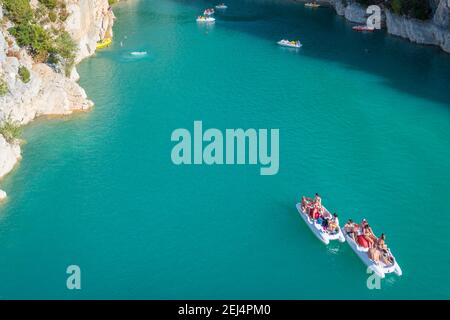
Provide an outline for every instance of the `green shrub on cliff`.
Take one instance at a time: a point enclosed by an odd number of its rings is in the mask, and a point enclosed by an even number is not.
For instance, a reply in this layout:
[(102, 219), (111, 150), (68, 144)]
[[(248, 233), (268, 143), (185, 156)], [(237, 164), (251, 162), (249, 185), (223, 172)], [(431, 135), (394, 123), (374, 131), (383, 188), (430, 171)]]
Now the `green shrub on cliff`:
[(53, 9), (57, 7), (58, 1), (56, 0), (40, 0), (38, 1), (49, 9)]
[(354, 0), (364, 6), (375, 5), (385, 6), (393, 12), (398, 15), (405, 16), (422, 20), (426, 20), (431, 18), (432, 11), (430, 6), (429, 1), (425, 0)]
[(57, 13), (55, 11), (51, 11), (48, 13), (48, 17), (50, 21), (54, 23), (55, 22), (57, 21), (58, 17)]
[(33, 12), (28, 0), (1, 0), (7, 12), (6, 13), (9, 19), (15, 23), (18, 24), (30, 22), (33, 18)]
[(49, 21), (54, 22), (58, 21), (58, 12), (62, 14), (60, 18), (62, 22), (69, 16), (64, 2), (55, 0), (39, 0), (40, 4), (35, 13), (30, 6), (28, 0), (0, 0), (6, 9), (6, 15), (16, 25), (8, 30), (16, 39), (19, 46), (26, 48), (33, 57), (36, 62), (45, 62), (53, 64), (62, 63), (65, 70), (66, 75), (70, 74), (74, 64), (77, 49), (77, 45), (66, 31), (56, 30), (54, 32), (44, 29), (42, 24)]
[(18, 72), (20, 78), (23, 83), (28, 83), (30, 81), (31, 75), (29, 70), (24, 66), (20, 66)]
[(2, 97), (6, 95), (9, 91), (9, 89), (7, 83), (4, 79), (0, 78), (0, 97)]
[(356, 0), (356, 2), (360, 4), (365, 6), (374, 5), (379, 5), (383, 3), (385, 1), (383, 0)]
[(58, 35), (54, 41), (52, 51), (58, 54), (65, 59), (71, 59), (75, 58), (75, 56), (77, 49), (77, 45), (68, 32), (64, 31)]
[(426, 20), (431, 18), (432, 11), (428, 1), (420, 0), (390, 0), (387, 4), (390, 9), (396, 14), (418, 19), (422, 20)]
[(75, 63), (75, 58), (77, 50), (77, 45), (70, 35), (66, 31), (62, 31), (57, 37), (54, 41), (54, 44), (52, 50), (52, 54), (53, 58), (56, 56), (60, 56), (63, 60), (65, 71), (66, 76), (69, 76)]
[(7, 121), (0, 125), (0, 134), (4, 137), (7, 142), (11, 143), (20, 138), (22, 131), (21, 127), (13, 122)]
[(27, 47), (32, 56), (36, 58), (37, 56), (39, 62), (45, 61), (48, 55), (48, 51), (51, 49), (50, 37), (46, 30), (39, 25), (32, 23), (27, 23), (25, 24), (19, 24), (14, 27), (9, 29), (10, 33), (15, 37), (18, 44), (22, 47)]

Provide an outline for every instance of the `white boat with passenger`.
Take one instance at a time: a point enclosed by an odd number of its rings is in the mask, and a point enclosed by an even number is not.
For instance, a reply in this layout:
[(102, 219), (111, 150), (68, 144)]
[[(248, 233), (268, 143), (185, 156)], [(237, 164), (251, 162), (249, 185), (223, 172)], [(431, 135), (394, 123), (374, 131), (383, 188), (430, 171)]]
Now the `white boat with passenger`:
[(312, 8), (318, 8), (320, 7), (320, 3), (319, 5), (318, 3), (314, 1), (314, 2), (305, 3), (305, 7)]
[(217, 9), (223, 9), (221, 10), (226, 9), (228, 8), (227, 5), (226, 5), (223, 3), (219, 4), (214, 7)]
[[(322, 212), (320, 217), (316, 219), (312, 218), (309, 210), (313, 210), (312, 208), (310, 209), (309, 204), (303, 201), (304, 197), (301, 203), (297, 203), (296, 207), (301, 217), (310, 229), (318, 239), (327, 245), (332, 241), (337, 240), (340, 242), (345, 242), (345, 238), (339, 225), (339, 222), (336, 216), (331, 215), (329, 211), (325, 207), (321, 205), (321, 210)], [(335, 223), (334, 227), (330, 229), (332, 223)]]
[[(350, 219), (343, 229), (343, 233), (347, 243), (364, 264), (380, 278), (385, 278), (386, 274), (394, 273), (399, 276), (402, 276), (402, 271), (397, 261), (389, 248), (384, 243), (385, 237), (383, 233), (378, 241), (378, 245), (369, 248), (369, 244), (364, 235), (362, 235), (361, 226), (354, 224)], [(362, 224), (367, 223), (364, 219)], [(381, 238), (383, 242), (379, 242)]]
[(202, 23), (214, 23), (216, 19), (212, 17), (206, 16), (201, 16), (197, 17), (196, 21)]
[(292, 41), (284, 39), (283, 39), (279, 41), (278, 40), (278, 45), (288, 47), (294, 48), (298, 48), (302, 47), (302, 46), (301, 42), (297, 40), (298, 41)]

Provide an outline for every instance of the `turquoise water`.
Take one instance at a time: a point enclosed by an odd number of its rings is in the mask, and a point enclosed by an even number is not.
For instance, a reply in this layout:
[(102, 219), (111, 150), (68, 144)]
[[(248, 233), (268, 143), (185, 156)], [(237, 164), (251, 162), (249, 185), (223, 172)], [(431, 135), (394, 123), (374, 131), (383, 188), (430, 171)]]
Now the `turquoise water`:
[[(2, 183), (10, 198), (0, 209), (0, 298), (309, 298), (450, 298), (449, 214), (450, 166), (450, 57), (435, 48), (414, 45), (383, 33), (365, 34), (351, 32), (351, 25), (327, 8), (311, 11), (300, 6), (263, 4), (250, 1), (228, 1), (229, 9), (218, 16), (214, 27), (198, 26), (194, 19), (209, 2), (164, 0), (144, 1), (131, 0), (116, 7), (115, 44), (80, 64), (81, 83), (97, 106), (90, 112), (56, 120), (38, 120), (26, 128), (22, 163)], [(280, 172), (274, 176), (260, 176), (258, 166), (174, 166), (170, 160), (172, 130), (183, 127), (192, 129), (193, 120), (202, 120), (205, 128), (280, 128)], [(384, 233), (403, 270), (403, 277), (389, 276), (381, 282), (381, 290), (367, 290), (365, 267), (346, 244), (322, 245), (311, 233), (296, 212), (295, 203), (302, 194), (321, 193), (326, 207), (339, 213), (342, 220), (367, 218), (377, 233)], [(82, 290), (66, 290), (66, 266), (78, 264), (82, 272)], [(305, 47), (297, 51), (281, 48), (274, 43), (282, 38), (300, 38)], [(131, 51), (148, 51), (147, 57), (132, 57)]]

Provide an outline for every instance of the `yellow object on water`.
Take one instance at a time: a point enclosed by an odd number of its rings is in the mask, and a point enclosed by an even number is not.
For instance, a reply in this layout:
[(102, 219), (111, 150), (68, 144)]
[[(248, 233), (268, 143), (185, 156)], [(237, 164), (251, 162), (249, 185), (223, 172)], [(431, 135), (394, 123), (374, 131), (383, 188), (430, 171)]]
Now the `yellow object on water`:
[(100, 42), (97, 43), (96, 48), (97, 49), (103, 49), (111, 45), (112, 41), (112, 39), (110, 38), (106, 38)]

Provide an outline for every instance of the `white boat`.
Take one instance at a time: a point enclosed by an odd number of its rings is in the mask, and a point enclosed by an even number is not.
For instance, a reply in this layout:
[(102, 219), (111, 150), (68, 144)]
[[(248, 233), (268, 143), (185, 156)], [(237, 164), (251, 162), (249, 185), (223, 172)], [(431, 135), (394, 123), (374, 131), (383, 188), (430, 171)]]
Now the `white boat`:
[(142, 56), (147, 55), (147, 51), (135, 51), (137, 52), (132, 52), (129, 54), (136, 56)]
[(215, 18), (207, 16), (200, 16), (199, 17), (198, 16), (196, 20), (197, 22), (206, 23), (211, 23), (215, 22)]
[[(345, 242), (345, 238), (340, 227), (338, 227), (338, 232), (332, 234), (329, 232), (323, 229), (322, 225), (318, 224), (316, 220), (311, 219), (307, 213), (302, 210), (300, 203), (296, 203), (296, 207), (300, 215), (305, 222), (318, 239), (322, 241), (326, 245), (330, 243), (330, 241), (337, 240), (341, 242)], [(324, 215), (327, 215), (331, 217), (331, 215), (326, 208), (322, 206), (324, 209)]]
[(214, 7), (217, 9), (227, 9), (228, 8), (225, 4), (221, 3), (223, 4), (219, 4)]
[(302, 47), (302, 43), (301, 45), (300, 41), (291, 41), (283, 39), (284, 40), (277, 41), (278, 45), (283, 46), (295, 48), (298, 48)]
[(321, 6), (320, 5), (314, 2), (312, 3), (305, 3), (305, 7), (313, 8), (317, 8)]
[(387, 265), (381, 261), (377, 263), (369, 258), (368, 253), (368, 248), (360, 247), (355, 241), (355, 240), (344, 231), (344, 236), (348, 244), (356, 254), (363, 262), (366, 266), (372, 270), (375, 274), (381, 278), (384, 278), (386, 274), (393, 273), (397, 274), (398, 276), (402, 276), (402, 271), (395, 258), (391, 252), (388, 248), (388, 254), (392, 256), (393, 260), (393, 264)]
[(205, 9), (203, 13), (205, 17), (206, 16), (209, 16), (214, 14), (214, 12), (215, 14), (214, 9), (210, 8), (212, 9)]
[(372, 32), (376, 29), (375, 28), (370, 26), (364, 25), (360, 25), (356, 26), (353, 26), (352, 29), (356, 31), (365, 32), (363, 31)]

